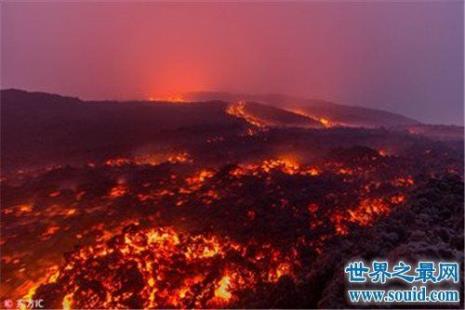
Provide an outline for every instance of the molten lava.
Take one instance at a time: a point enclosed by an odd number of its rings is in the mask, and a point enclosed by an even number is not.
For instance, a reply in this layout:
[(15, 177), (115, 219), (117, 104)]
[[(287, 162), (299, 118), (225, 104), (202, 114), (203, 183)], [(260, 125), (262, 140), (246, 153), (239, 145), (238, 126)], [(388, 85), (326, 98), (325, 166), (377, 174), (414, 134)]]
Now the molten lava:
[(175, 94), (171, 94), (169, 95), (153, 97), (149, 97), (148, 100), (150, 101), (163, 102), (178, 103), (182, 103), (186, 102), (186, 101), (182, 95)]
[(265, 127), (265, 123), (263, 122), (259, 119), (247, 112), (247, 108), (246, 103), (245, 101), (237, 101), (239, 102), (229, 104), (226, 110), (226, 113), (237, 118), (243, 119), (250, 124), (257, 127)]
[[(274, 282), (283, 276), (292, 274), (292, 268), (280, 251), (270, 249), (266, 244), (262, 251), (265, 255), (258, 261), (247, 253), (247, 245), (236, 243), (226, 239), (212, 235), (192, 235), (180, 232), (171, 227), (165, 227), (145, 229), (138, 226), (131, 226), (128, 230), (106, 242), (83, 248), (69, 256), (65, 265), (55, 277), (50, 279), (32, 294), (37, 297), (45, 293), (61, 296), (60, 303), (63, 307), (86, 308), (120, 308), (130, 306), (134, 308), (186, 308), (191, 307), (202, 308), (206, 306), (225, 306), (237, 297), (241, 290), (253, 288), (259, 282)], [(233, 261), (225, 258), (233, 256), (240, 258)]]
[[(8, 225), (2, 229), (1, 241), (3, 253), (2, 259), (6, 288), (12, 296), (47, 300), (47, 308), (209, 308), (241, 307), (245, 296), (253, 296), (265, 287), (271, 292), (283, 282), (299, 283), (306, 276), (302, 269), (316, 257), (325, 254), (326, 245), (339, 238), (347, 238), (354, 227), (367, 228), (408, 202), (410, 192), (419, 183), (410, 169), (416, 168), (408, 162), (403, 168), (392, 169), (398, 158), (374, 151), (362, 156), (357, 152), (347, 160), (340, 158), (298, 163), (290, 154), (220, 166), (202, 165), (186, 152), (138, 155), (131, 157), (117, 157), (71, 169), (61, 167), (38, 175), (21, 185), (7, 187), (2, 215)], [(27, 234), (28, 244), (17, 230), (19, 224)]]

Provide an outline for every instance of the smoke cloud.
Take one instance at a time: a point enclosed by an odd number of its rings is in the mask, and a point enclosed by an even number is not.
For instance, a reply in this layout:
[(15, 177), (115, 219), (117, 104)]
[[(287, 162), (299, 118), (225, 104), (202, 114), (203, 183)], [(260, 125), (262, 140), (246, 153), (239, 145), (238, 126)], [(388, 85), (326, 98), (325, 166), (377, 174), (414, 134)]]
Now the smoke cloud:
[(458, 1), (401, 3), (395, 2), (360, 3), (356, 2), (254, 3), (50, 3), (2, 3), (2, 88), (18, 88), (51, 92), (91, 99), (144, 99), (161, 94), (200, 90), (218, 90), (247, 93), (281, 93), (309, 98), (321, 98), (344, 104), (378, 108), (400, 113), (428, 123), (463, 124), (463, 47), (463, 1)]

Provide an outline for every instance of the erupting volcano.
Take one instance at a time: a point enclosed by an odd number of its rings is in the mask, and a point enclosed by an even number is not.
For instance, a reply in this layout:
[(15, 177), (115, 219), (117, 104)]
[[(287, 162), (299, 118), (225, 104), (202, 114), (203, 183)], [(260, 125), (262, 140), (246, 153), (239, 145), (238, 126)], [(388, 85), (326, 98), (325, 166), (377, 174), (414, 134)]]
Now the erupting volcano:
[[(463, 256), (463, 138), (450, 134), (446, 138), (406, 130), (408, 119), (391, 115), (392, 128), (376, 127), (373, 113), (345, 118), (338, 112), (328, 112), (296, 113), (294, 105), (282, 109), (266, 102), (216, 100), (179, 105), (166, 102), (93, 102), (47, 94), (8, 90), (1, 93), (4, 126), (2, 192), (2, 297), (43, 300), (45, 308), (286, 308), (347, 307), (343, 289), (343, 264), (354, 257), (415, 257), (419, 255), (461, 261)], [(362, 127), (354, 121), (358, 116), (374, 126)]]

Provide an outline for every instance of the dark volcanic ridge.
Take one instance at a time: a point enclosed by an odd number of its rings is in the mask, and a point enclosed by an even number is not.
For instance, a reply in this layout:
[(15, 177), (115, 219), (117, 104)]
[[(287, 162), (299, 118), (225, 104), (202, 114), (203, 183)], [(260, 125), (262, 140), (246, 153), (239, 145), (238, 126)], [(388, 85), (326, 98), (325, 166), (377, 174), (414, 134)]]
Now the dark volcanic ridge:
[(211, 138), (234, 132), (243, 131), (246, 127), (250, 131), (278, 128), (286, 128), (291, 131), (301, 129), (311, 130), (324, 128), (328, 132), (351, 128), (375, 132), (381, 128), (400, 134), (406, 134), (438, 140), (463, 141), (463, 127), (426, 125), (393, 113), (369, 109), (339, 105), (323, 101), (305, 100), (299, 102), (297, 98), (275, 95), (246, 97), (247, 101), (239, 101), (243, 96), (219, 93), (191, 94), (189, 98), (199, 102), (139, 101), (120, 102), (116, 101), (83, 101), (77, 98), (11, 89), (1, 91), (2, 143), (3, 173), (35, 162), (44, 164), (49, 159), (54, 162), (67, 162), (74, 159), (90, 158), (98, 154), (97, 159), (103, 159), (124, 152), (132, 152), (154, 144), (159, 148), (171, 148), (175, 144), (183, 144), (199, 134)]
[(242, 100), (245, 101), (259, 102), (279, 108), (289, 110), (301, 114), (306, 114), (311, 116), (316, 119), (327, 119), (335, 125), (372, 128), (375, 127), (394, 127), (414, 125), (421, 123), (413, 119), (394, 113), (377, 109), (368, 108), (343, 105), (323, 100), (315, 99), (308, 99), (278, 94), (258, 95), (236, 94), (221, 92), (194, 92), (186, 94), (188, 100), (198, 101), (211, 100), (213, 99), (234, 102)]

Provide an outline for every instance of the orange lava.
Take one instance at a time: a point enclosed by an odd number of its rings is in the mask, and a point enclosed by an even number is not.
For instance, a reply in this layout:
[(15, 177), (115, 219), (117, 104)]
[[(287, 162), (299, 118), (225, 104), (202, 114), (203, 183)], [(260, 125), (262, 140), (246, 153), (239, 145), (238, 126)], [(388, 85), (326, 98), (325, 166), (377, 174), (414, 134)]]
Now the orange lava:
[[(54, 277), (50, 277), (46, 283), (59, 283), (57, 294), (61, 295), (61, 306), (66, 309), (75, 308), (125, 308), (135, 297), (140, 302), (136, 307), (145, 308), (184, 308), (225, 307), (238, 298), (237, 294), (243, 289), (253, 289), (259, 281), (265, 282), (275, 282), (283, 276), (293, 274), (291, 263), (295, 254), (286, 255), (268, 245), (261, 246), (261, 256), (258, 264), (256, 257), (247, 255), (247, 245), (238, 243), (213, 235), (194, 235), (180, 232), (172, 227), (146, 228), (134, 227), (109, 241), (82, 248), (71, 255), (66, 264)], [(92, 286), (86, 287), (86, 281), (94, 281), (105, 294), (97, 293)], [(132, 282), (126, 282), (124, 276), (132, 276)], [(224, 260), (230, 256), (236, 256), (241, 259)], [(30, 295), (37, 299), (37, 291), (32, 291)], [(208, 283), (216, 278), (214, 287)], [(121, 293), (122, 287), (126, 293)]]
[(265, 127), (265, 124), (259, 119), (250, 114), (246, 111), (246, 102), (244, 101), (238, 101), (238, 102), (230, 104), (226, 109), (226, 113), (233, 116), (238, 118), (243, 119), (250, 124), (257, 127)]

